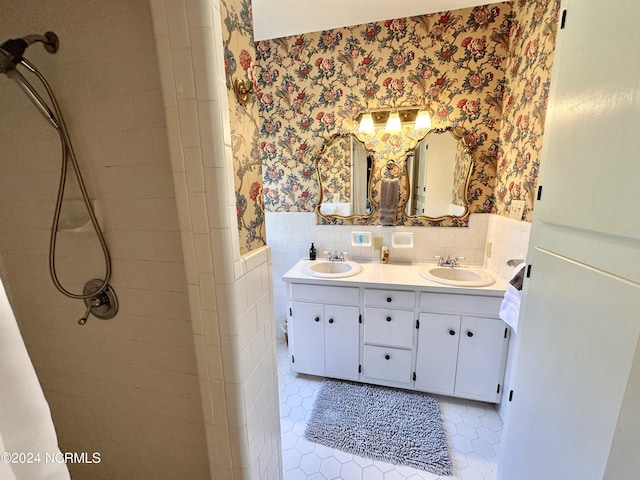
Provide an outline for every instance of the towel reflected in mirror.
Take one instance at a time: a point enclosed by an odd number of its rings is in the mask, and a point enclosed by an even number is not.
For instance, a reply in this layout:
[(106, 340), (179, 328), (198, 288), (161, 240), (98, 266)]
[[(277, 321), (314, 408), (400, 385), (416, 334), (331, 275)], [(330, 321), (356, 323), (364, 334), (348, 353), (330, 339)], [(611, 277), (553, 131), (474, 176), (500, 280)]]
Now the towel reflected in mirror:
[(395, 225), (397, 221), (397, 212), (399, 200), (399, 194), (400, 190), (399, 179), (395, 178), (393, 179), (382, 179), (381, 187), (380, 208), (380, 221), (381, 225)]

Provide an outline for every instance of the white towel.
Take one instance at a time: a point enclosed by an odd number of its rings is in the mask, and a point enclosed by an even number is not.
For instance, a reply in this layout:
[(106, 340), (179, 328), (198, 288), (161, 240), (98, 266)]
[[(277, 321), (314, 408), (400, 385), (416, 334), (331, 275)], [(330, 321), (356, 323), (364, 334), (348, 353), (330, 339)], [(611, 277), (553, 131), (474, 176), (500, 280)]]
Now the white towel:
[(499, 313), (499, 317), (513, 329), (514, 333), (516, 333), (517, 329), (520, 306), (522, 292), (513, 287), (511, 284), (508, 284), (505, 292), (503, 301), (502, 301)]

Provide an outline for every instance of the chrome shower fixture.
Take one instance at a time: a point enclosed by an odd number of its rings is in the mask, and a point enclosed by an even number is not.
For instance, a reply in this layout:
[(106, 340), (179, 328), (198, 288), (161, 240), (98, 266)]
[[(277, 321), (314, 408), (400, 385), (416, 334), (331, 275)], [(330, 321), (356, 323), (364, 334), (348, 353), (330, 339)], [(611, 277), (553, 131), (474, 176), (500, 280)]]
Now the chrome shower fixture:
[[(0, 45), (0, 73), (5, 73), (9, 78), (13, 79), (42, 114), (59, 134), (62, 151), (62, 161), (59, 185), (49, 245), (49, 269), (52, 280), (56, 288), (67, 297), (83, 300), (87, 308), (85, 314), (78, 321), (78, 325), (85, 325), (90, 314), (101, 319), (110, 319), (118, 313), (118, 302), (114, 291), (108, 283), (111, 275), (112, 265), (106, 242), (97, 220), (81, 174), (80, 169), (60, 107), (50, 86), (43, 75), (24, 56), (25, 50), (34, 43), (43, 43), (45, 49), (50, 53), (57, 53), (59, 46), (59, 38), (52, 32), (47, 32), (43, 35), (33, 34), (20, 38), (7, 40)], [(56, 271), (56, 241), (69, 164), (73, 167), (84, 203), (103, 252), (105, 263), (105, 272), (104, 279), (93, 279), (86, 283), (82, 293), (72, 293), (61, 284)], [(46, 93), (47, 100), (38, 92), (18, 69), (18, 65), (23, 66), (39, 80)]]
[(35, 34), (27, 35), (24, 37), (16, 39), (9, 39), (0, 45), (0, 73), (6, 73), (14, 68), (22, 61), (25, 50), (34, 43), (39, 42), (44, 44), (44, 48), (50, 53), (57, 53), (59, 46), (59, 40), (56, 34), (52, 32), (47, 32), (43, 35)]

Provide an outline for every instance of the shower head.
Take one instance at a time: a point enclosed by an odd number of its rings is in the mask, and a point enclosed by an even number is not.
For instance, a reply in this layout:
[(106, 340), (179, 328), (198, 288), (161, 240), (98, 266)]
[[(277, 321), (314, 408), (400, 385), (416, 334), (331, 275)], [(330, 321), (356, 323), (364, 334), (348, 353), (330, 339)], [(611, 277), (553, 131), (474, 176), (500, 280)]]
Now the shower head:
[(43, 35), (35, 34), (27, 35), (21, 38), (8, 40), (0, 45), (0, 73), (6, 73), (14, 68), (22, 61), (25, 50), (32, 44), (38, 42), (43, 43), (46, 50), (50, 53), (56, 53), (59, 47), (59, 40), (56, 34), (52, 32), (47, 32)]

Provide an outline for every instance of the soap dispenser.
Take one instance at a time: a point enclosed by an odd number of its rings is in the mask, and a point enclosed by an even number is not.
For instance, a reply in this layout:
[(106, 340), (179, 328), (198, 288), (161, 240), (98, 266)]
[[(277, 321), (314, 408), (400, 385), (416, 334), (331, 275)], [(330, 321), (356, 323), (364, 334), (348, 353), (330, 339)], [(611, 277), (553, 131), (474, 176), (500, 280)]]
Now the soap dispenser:
[(309, 250), (309, 260), (316, 260), (316, 247), (315, 249), (313, 242)]

